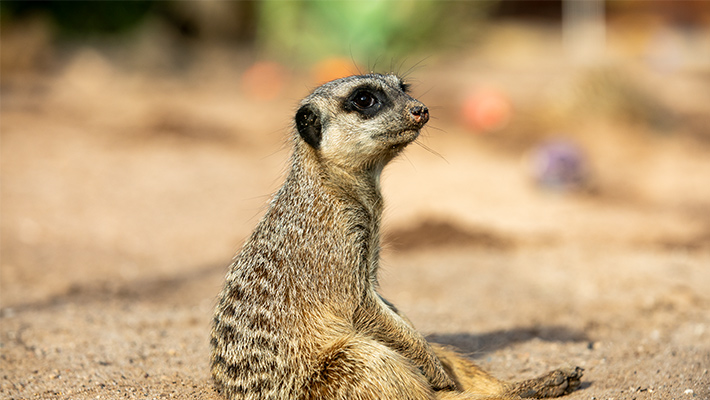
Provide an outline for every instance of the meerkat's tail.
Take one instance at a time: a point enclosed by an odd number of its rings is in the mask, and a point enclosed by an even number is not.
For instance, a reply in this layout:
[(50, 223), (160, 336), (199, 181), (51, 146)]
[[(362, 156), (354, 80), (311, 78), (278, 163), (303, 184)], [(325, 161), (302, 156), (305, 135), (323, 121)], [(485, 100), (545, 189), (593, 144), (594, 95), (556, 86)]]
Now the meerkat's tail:
[[(435, 344), (431, 345), (447, 372), (456, 382), (458, 389), (473, 399), (509, 399), (532, 398), (545, 398), (558, 397), (570, 393), (579, 387), (583, 370), (579, 367), (555, 370), (537, 378), (514, 383), (504, 382), (494, 377), (450, 348)], [(456, 399), (457, 392), (441, 393), (441, 399)]]

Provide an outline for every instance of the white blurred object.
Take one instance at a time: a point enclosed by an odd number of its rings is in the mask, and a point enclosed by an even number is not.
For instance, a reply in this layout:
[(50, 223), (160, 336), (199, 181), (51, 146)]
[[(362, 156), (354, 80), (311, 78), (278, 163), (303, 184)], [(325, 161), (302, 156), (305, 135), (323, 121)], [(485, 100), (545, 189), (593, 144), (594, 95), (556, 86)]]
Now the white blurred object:
[(573, 60), (582, 64), (595, 64), (603, 57), (606, 49), (606, 28), (604, 0), (563, 0), (563, 44)]

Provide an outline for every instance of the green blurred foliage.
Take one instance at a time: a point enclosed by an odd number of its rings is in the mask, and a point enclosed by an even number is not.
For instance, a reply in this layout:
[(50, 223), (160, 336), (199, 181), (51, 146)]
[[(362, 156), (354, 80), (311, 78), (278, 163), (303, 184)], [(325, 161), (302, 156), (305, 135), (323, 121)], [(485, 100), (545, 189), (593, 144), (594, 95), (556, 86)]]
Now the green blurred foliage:
[(296, 62), (307, 62), (333, 56), (351, 57), (354, 61), (370, 63), (384, 56), (390, 57), (399, 56), (436, 46), (446, 37), (450, 37), (461, 29), (461, 24), (478, 22), (495, 5), (496, 1), (456, 2), (432, 0), (397, 0), (393, 1), (379, 0), (355, 1), (302, 0), (298, 1), (264, 1), (259, 4), (258, 45), (273, 57)]

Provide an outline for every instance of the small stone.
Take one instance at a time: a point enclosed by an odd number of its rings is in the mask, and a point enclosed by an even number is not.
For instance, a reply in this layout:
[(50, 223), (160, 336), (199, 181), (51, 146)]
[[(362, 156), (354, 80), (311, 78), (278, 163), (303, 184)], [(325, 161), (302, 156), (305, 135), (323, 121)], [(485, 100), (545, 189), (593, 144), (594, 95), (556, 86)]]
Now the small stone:
[(661, 335), (660, 331), (656, 329), (657, 330), (653, 330), (650, 335), (650, 338), (655, 341), (659, 341), (661, 339)]

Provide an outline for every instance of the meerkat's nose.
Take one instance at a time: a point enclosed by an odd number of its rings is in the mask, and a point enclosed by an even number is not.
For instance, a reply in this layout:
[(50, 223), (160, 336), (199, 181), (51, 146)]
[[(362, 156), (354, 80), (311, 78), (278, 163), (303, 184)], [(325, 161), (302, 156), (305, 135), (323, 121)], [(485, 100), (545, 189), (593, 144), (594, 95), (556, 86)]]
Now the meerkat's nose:
[(415, 122), (418, 124), (424, 125), (429, 119), (429, 114), (427, 106), (415, 106), (410, 109), (410, 112)]

